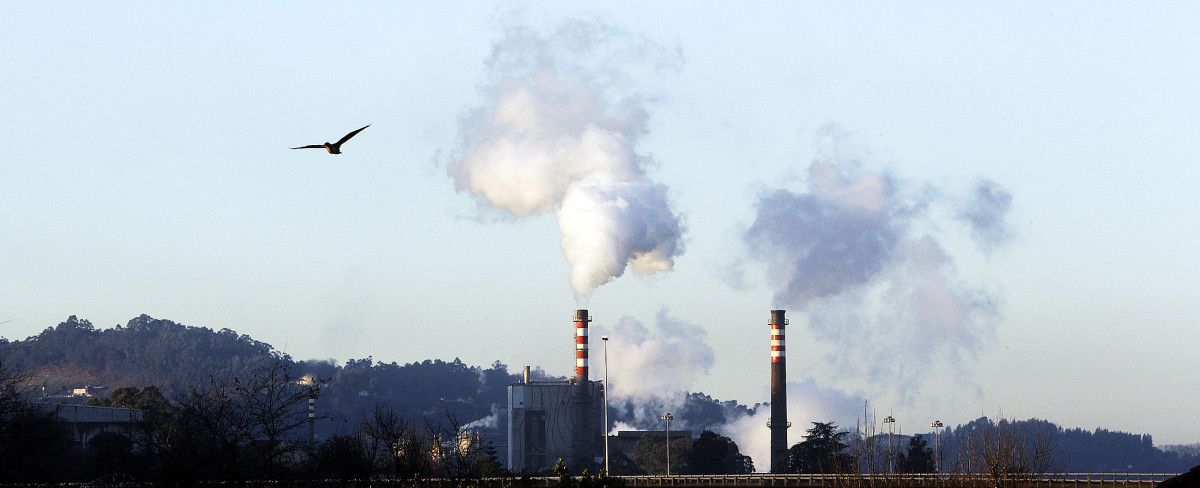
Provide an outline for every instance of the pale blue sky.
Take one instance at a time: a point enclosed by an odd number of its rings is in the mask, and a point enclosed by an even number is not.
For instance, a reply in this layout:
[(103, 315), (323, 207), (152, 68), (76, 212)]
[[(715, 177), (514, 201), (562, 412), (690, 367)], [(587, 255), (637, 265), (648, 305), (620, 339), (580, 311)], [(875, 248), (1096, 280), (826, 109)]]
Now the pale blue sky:
[[(920, 426), (935, 416), (954, 424), (982, 414), (1048, 418), (1066, 425), (1152, 433), (1158, 443), (1200, 442), (1200, 375), (1195, 374), (1200, 319), (1199, 198), (1192, 189), (1200, 179), (1200, 5), (1180, 2), (936, 3), (666, 2), (601, 6), (577, 3), (486, 4), (470, 2), (249, 5), (239, 2), (194, 5), (7, 2), (0, 6), (0, 135), (0, 322), (0, 337), (23, 338), (74, 314), (107, 327), (144, 313), (193, 325), (237, 329), (304, 359), (362, 357), (401, 362), (434, 357), (539, 365), (564, 375), (572, 365), (570, 313), (581, 304), (608, 326), (625, 314), (652, 325), (659, 310), (704, 329), (716, 363), (695, 384), (706, 393), (750, 403), (767, 400), (767, 318), (773, 292), (750, 261), (745, 285), (735, 290), (722, 277), (730, 264), (747, 259), (739, 234), (754, 221), (756, 195), (771, 187), (801, 191), (823, 127), (837, 125), (866, 166), (919, 186), (934, 185), (947, 205), (966, 196), (978, 178), (990, 178), (1012, 193), (1011, 242), (992, 253), (976, 252), (948, 218), (935, 220), (961, 278), (997, 296), (1001, 321), (960, 370), (934, 372), (921, 401), (902, 401), (897, 392), (826, 376), (799, 356), (852, 345), (804, 342), (804, 317), (794, 312), (789, 376), (864, 397)], [(482, 102), (478, 88), (502, 18), (516, 18), (535, 29), (549, 29), (567, 18), (595, 19), (682, 52), (682, 69), (654, 82), (663, 99), (650, 108), (649, 130), (637, 149), (655, 158), (649, 177), (664, 185), (687, 226), (686, 247), (673, 272), (646, 279), (629, 274), (597, 290), (583, 305), (573, 298), (553, 214), (510, 223), (480, 223), (473, 198), (457, 192), (443, 165), (458, 149), (460, 118)], [(286, 148), (331, 140), (366, 123), (373, 124), (335, 155)]]

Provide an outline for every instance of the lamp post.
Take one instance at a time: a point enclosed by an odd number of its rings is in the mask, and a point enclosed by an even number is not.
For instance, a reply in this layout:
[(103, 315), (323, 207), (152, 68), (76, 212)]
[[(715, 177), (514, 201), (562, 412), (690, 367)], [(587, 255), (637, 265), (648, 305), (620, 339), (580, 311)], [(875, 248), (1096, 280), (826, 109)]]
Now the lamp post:
[(889, 472), (894, 472), (894, 449), (892, 437), (894, 429), (895, 419), (890, 415), (889, 415), (883, 419), (883, 423), (888, 426), (888, 450)]
[(666, 475), (670, 477), (670, 444), (671, 442), (669, 432), (669, 422), (674, 418), (670, 412), (666, 412), (660, 419), (665, 421), (666, 425), (665, 429), (667, 442), (666, 444), (667, 448), (666, 453)]
[(935, 473), (940, 473), (940, 462), (939, 455), (940, 447), (939, 443), (940, 431), (944, 424), (939, 420), (934, 420), (930, 425), (934, 430), (934, 434), (935, 442), (934, 451)]
[(605, 475), (609, 476), (609, 439), (608, 404), (607, 394), (609, 387), (607, 363), (607, 345), (609, 338), (606, 334), (601, 337), (603, 343), (604, 363), (604, 410), (603, 414), (604, 428), (604, 451)]

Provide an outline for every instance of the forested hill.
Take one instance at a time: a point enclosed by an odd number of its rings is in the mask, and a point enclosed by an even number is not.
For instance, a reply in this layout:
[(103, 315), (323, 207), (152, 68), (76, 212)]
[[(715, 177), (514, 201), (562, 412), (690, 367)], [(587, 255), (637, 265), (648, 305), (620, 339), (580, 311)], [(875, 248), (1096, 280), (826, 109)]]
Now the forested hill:
[(464, 422), (492, 414), (492, 405), (502, 403), (507, 385), (517, 380), (499, 361), (487, 368), (469, 366), (459, 361), (426, 360), (405, 364), (375, 362), (372, 358), (350, 359), (342, 366), (328, 361), (297, 361), (268, 344), (231, 330), (188, 326), (143, 315), (115, 328), (99, 329), (88, 321), (72, 316), (65, 321), (25, 340), (0, 340), (0, 356), (5, 363), (31, 374), (33, 387), (44, 386), (50, 395), (75, 387), (100, 384), (111, 389), (123, 386), (157, 386), (169, 396), (204, 388), (212, 382), (248, 376), (277, 361), (287, 366), (295, 379), (307, 374), (326, 381), (319, 402), (322, 411), (335, 421), (325, 423), (327, 431), (356, 421), (376, 403), (390, 404), (408, 418), (450, 414)]
[[(349, 359), (340, 365), (327, 361), (296, 360), (274, 349), (271, 345), (231, 330), (188, 326), (143, 315), (115, 327), (103, 329), (75, 316), (26, 340), (0, 340), (0, 360), (31, 374), (35, 390), (42, 386), (51, 395), (87, 385), (104, 385), (110, 390), (124, 386), (157, 386), (169, 397), (176, 397), (193, 389), (203, 390), (212, 383), (251, 375), (276, 361), (286, 364), (295, 379), (307, 374), (325, 381), (317, 404), (322, 415), (329, 418), (318, 428), (326, 434), (350, 428), (377, 404), (389, 405), (411, 421), (449, 415), (464, 423), (490, 416), (507, 400), (506, 386), (520, 380), (519, 375), (509, 373), (507, 366), (497, 361), (487, 367), (469, 366), (457, 359), (449, 361), (427, 359), (406, 364), (378, 362), (371, 358)], [(722, 425), (732, 416), (751, 413), (751, 408), (733, 401), (722, 402), (701, 393), (689, 393), (677, 412), (680, 424), (697, 431)], [(657, 419), (657, 413), (642, 412), (651, 405), (615, 405), (614, 420), (636, 425), (639, 418)], [(538, 367), (532, 373), (536, 379), (551, 379)], [(654, 429), (657, 423), (640, 426)]]
[(0, 355), (7, 362), (35, 374), (38, 382), (50, 390), (85, 385), (156, 385), (170, 389), (182, 389), (189, 385), (203, 384), (210, 376), (221, 377), (237, 375), (276, 359), (291, 361), (267, 344), (227, 329), (216, 331), (203, 327), (191, 327), (142, 315), (131, 320), (125, 325), (107, 329), (98, 329), (88, 321), (72, 316), (63, 322), (27, 339), (9, 342), (0, 338)]
[[(939, 439), (949, 460), (958, 455), (967, 456), (973, 449), (978, 452), (980, 445), (1014, 443), (1024, 446), (1030, 452), (1046, 450), (1046, 464), (1040, 468), (1045, 471), (1096, 472), (1183, 472), (1200, 463), (1200, 453), (1165, 451), (1155, 446), (1150, 435), (1138, 435), (1099, 428), (1092, 430), (1061, 427), (1047, 420), (1033, 419), (1013, 421), (1004, 419), (997, 421), (982, 417), (968, 423), (945, 429)], [(926, 433), (925, 440), (932, 445), (933, 438)]]

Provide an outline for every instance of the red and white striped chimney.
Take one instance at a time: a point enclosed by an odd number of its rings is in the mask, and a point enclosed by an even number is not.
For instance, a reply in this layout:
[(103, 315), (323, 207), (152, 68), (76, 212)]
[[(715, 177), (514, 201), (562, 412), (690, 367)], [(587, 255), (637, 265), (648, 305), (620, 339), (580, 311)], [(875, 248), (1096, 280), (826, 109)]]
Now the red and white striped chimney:
[(790, 425), (787, 420), (785, 334), (785, 328), (788, 323), (784, 310), (771, 310), (769, 324), (771, 331), (771, 416), (768, 424), (771, 440), (770, 473), (779, 473), (784, 472), (784, 464), (788, 448), (786, 432)]
[(771, 313), (771, 319), (769, 323), (771, 330), (771, 363), (781, 363), (785, 362), (785, 327), (787, 322), (784, 317), (785, 311), (781, 310), (773, 310)]
[(580, 309), (575, 312), (574, 317), (576, 336), (576, 379), (581, 384), (588, 380), (588, 369), (589, 365), (588, 354), (588, 324), (590, 320), (587, 309)]

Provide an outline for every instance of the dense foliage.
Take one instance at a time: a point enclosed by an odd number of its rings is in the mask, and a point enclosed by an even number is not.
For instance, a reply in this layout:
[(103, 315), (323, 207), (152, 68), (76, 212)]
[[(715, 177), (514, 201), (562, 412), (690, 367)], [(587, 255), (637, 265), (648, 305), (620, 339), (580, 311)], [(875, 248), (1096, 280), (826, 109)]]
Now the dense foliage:
[[(706, 429), (693, 439), (685, 437), (673, 438), (670, 443), (670, 473), (675, 474), (741, 474), (754, 472), (753, 460), (748, 456), (741, 454), (736, 443), (731, 439)], [(634, 446), (633, 461), (640, 474), (665, 474), (667, 470), (667, 445), (665, 436), (655, 434), (644, 434)]]
[(30, 373), (30, 385), (51, 395), (86, 385), (103, 385), (117, 389), (124, 386), (155, 386), (167, 398), (176, 399), (213, 380), (246, 375), (272, 364), (285, 364), (294, 374), (322, 382), (318, 403), (323, 419), (318, 424), (318, 435), (323, 437), (340, 432), (380, 403), (395, 409), (405, 418), (416, 419), (449, 415), (464, 422), (491, 415), (493, 406), (505, 402), (507, 385), (519, 379), (498, 361), (487, 368), (469, 366), (460, 361), (427, 360), (405, 364), (376, 362), (371, 358), (350, 359), (340, 366), (328, 361), (296, 361), (267, 344), (231, 330), (187, 326), (142, 315), (121, 326), (101, 330), (75, 316), (24, 341), (0, 341), (0, 357)]
[(857, 459), (850, 451), (847, 442), (848, 432), (839, 429), (837, 425), (831, 422), (813, 422), (813, 426), (807, 429), (802, 441), (789, 448), (784, 463), (786, 473), (825, 473), (854, 472), (858, 470)]
[(748, 456), (741, 454), (737, 445), (733, 440), (710, 431), (704, 431), (693, 441), (691, 451), (685, 459), (689, 474), (735, 474), (750, 473), (754, 471), (754, 465), (752, 459)]
[[(1099, 428), (1092, 430), (1061, 427), (1047, 420), (1032, 419), (1015, 421), (1004, 419), (997, 421), (982, 417), (968, 423), (945, 429), (940, 436), (942, 466), (953, 466), (960, 456), (964, 458), (970, 444), (988, 436), (998, 437), (998, 433), (1009, 432), (1025, 441), (1030, 449), (1041, 443), (1049, 450), (1046, 470), (1080, 472), (1182, 472), (1200, 463), (1200, 453), (1189, 453), (1185, 451), (1165, 451), (1154, 446), (1152, 436), (1131, 434)], [(925, 440), (932, 445), (932, 435), (924, 435)]]
[(412, 478), (446, 477), (468, 479), (505, 475), (492, 446), (450, 419), (427, 419), (419, 425), (406, 422), (389, 407), (378, 406), (372, 414), (354, 423), (349, 433), (318, 440), (307, 434), (307, 400), (314, 387), (299, 380), (291, 371), (292, 365), (281, 360), (229, 378), (215, 378), (174, 399), (164, 398), (155, 387), (116, 389), (109, 398), (92, 402), (101, 406), (143, 409), (145, 420), (122, 429), (101, 432), (77, 442), (68, 425), (56, 413), (63, 406), (32, 401), (22, 394), (27, 377), (0, 361), (0, 484), (11, 482), (115, 481), (124, 480), (190, 482), (208, 480), (234, 481), (253, 480)]

